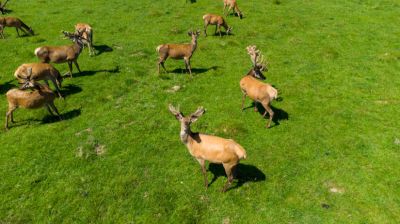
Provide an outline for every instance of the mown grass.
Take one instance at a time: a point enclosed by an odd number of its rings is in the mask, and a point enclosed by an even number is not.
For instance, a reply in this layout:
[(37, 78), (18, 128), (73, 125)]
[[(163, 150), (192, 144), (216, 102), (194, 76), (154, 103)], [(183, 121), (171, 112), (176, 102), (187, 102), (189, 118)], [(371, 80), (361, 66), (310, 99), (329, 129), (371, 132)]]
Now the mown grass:
[[(35, 30), (36, 36), (17, 38), (15, 30), (5, 28), (6, 40), (1, 40), (0, 93), (4, 93), (17, 84), (12, 74), (21, 63), (37, 61), (32, 51), (38, 46), (70, 44), (59, 36), (61, 30), (71, 30), (76, 22), (89, 22), (94, 28), (94, 39), (99, 53), (94, 57), (89, 57), (86, 49), (78, 60), (84, 73), (65, 80), (63, 91), (67, 96), (65, 100), (55, 102), (65, 119), (61, 123), (48, 115), (46, 110), (17, 110), (14, 117), (17, 121), (8, 132), (0, 131), (0, 223), (7, 223), (230, 223), (396, 223), (400, 221), (399, 154), (400, 145), (399, 122), (400, 83), (399, 2), (394, 0), (376, 1), (339, 0), (335, 1), (237, 1), (245, 16), (243, 20), (231, 16), (227, 20), (234, 28), (232, 36), (199, 38), (199, 48), (192, 59), (192, 66), (197, 72), (192, 80), (181, 71), (184, 62), (168, 60), (165, 67), (174, 73), (157, 75), (155, 46), (162, 43), (188, 42), (187, 30), (202, 27), (201, 16), (206, 13), (222, 13), (222, 1), (200, 0), (192, 4), (170, 0), (148, 1), (32, 1), (10, 1), (11, 16), (18, 16)], [(220, 176), (208, 189), (204, 189), (199, 165), (191, 157), (179, 139), (179, 125), (167, 109), (169, 102), (179, 106), (188, 114), (202, 104), (208, 112), (193, 126), (193, 130), (234, 139), (247, 149), (248, 157), (239, 168), (240, 185), (224, 194), (219, 192), (226, 180), (220, 166), (210, 166), (209, 179)], [(269, 130), (265, 129), (265, 119), (251, 109), (240, 111), (241, 96), (238, 81), (252, 66), (244, 47), (255, 43), (268, 58), (270, 65), (267, 81), (278, 88), (283, 101), (272, 102), (280, 122)], [(8, 106), (3, 96), (0, 100), (0, 112), (5, 113)], [(67, 65), (55, 65), (63, 73), (67, 71)], [(177, 92), (168, 91), (174, 86), (181, 87)], [(252, 106), (248, 99), (245, 105)]]

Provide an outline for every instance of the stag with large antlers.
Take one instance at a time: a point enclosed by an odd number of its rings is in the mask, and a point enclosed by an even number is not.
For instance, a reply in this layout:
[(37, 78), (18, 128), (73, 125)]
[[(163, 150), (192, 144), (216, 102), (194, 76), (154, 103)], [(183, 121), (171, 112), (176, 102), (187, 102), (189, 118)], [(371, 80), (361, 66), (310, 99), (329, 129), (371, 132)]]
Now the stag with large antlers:
[(62, 31), (65, 37), (73, 41), (73, 45), (59, 46), (46, 46), (40, 47), (35, 49), (35, 55), (39, 58), (41, 62), (46, 63), (52, 62), (55, 63), (63, 63), (68, 62), (69, 72), (70, 76), (72, 77), (72, 63), (74, 63), (80, 74), (81, 72), (77, 60), (84, 46), (83, 39), (80, 34), (75, 34), (64, 31)]
[[(31, 79), (32, 72), (32, 68), (28, 68), (28, 73), (27, 77), (23, 78), (25, 82), (23, 86), (19, 89), (15, 88), (10, 90), (6, 93), (8, 104), (8, 110), (6, 114), (5, 129), (8, 130), (8, 122), (11, 118), (11, 122), (14, 122), (13, 113), (16, 109), (20, 107), (28, 109), (33, 109), (40, 108), (44, 106), (48, 109), (49, 113), (54, 116), (52, 109), (57, 115), (61, 121), (61, 117), (54, 103), (56, 97), (54, 93), (50, 90), (48, 86), (42, 85)], [(33, 89), (33, 91), (27, 91), (24, 89)]]
[(190, 74), (190, 77), (192, 77), (192, 73), (191, 69), (190, 60), (193, 54), (197, 47), (197, 40), (200, 34), (199, 30), (195, 32), (193, 31), (188, 32), (188, 34), (192, 39), (191, 43), (189, 44), (165, 44), (159, 45), (156, 49), (159, 55), (158, 68), (158, 72), (160, 75), (160, 64), (167, 73), (167, 71), (165, 67), (164, 64), (168, 57), (178, 60), (179, 59), (183, 59), (185, 63), (186, 70), (188, 70)]
[(89, 53), (90, 56), (95, 55), (95, 52), (93, 46), (93, 31), (92, 27), (88, 24), (84, 23), (79, 23), (75, 25), (75, 34), (80, 35), (84, 44), (84, 45), (88, 47)]
[(212, 163), (222, 164), (225, 170), (228, 179), (222, 190), (222, 193), (226, 191), (228, 187), (232, 184), (234, 175), (234, 170), (241, 159), (246, 159), (246, 152), (244, 148), (233, 140), (231, 139), (226, 139), (215, 136), (197, 133), (193, 133), (191, 130), (190, 125), (206, 112), (203, 107), (199, 107), (195, 112), (188, 116), (184, 116), (180, 110), (169, 104), (169, 111), (174, 115), (181, 125), (180, 138), (183, 144), (185, 144), (188, 149), (190, 154), (199, 162), (204, 176), (204, 184), (207, 189), (208, 185), (208, 181), (205, 164), (206, 160)]
[[(6, 27), (15, 27), (17, 32), (18, 36), (20, 36), (19, 30), (22, 30), (26, 35), (31, 34), (29, 35), (34, 35), (34, 33), (31, 27), (28, 26), (24, 23), (19, 18), (13, 17), (2, 17), (1, 19), (0, 17), (1, 32), (2, 34), (3, 32), (2, 30)], [(3, 40), (4, 38), (3, 33), (2, 35)]]
[[(62, 97), (60, 90), (63, 78), (62, 77), (59, 72), (55, 67), (50, 64), (46, 63), (29, 63), (27, 64), (23, 64), (17, 68), (17, 69), (14, 74), (14, 75), (20, 82), (25, 80), (29, 75), (31, 79), (36, 81), (43, 80), (44, 80), (47, 85), (49, 85), (48, 80), (52, 81), (58, 94), (61, 99)], [(29, 69), (32, 72), (28, 73)]]
[(278, 91), (268, 83), (263, 83), (257, 79), (265, 80), (265, 77), (262, 73), (262, 71), (267, 70), (266, 64), (260, 50), (259, 50), (253, 45), (246, 48), (249, 55), (253, 64), (253, 68), (240, 80), (240, 87), (242, 91), (243, 95), (242, 104), (242, 110), (243, 110), (245, 100), (247, 95), (248, 97), (255, 101), (254, 108), (256, 111), (256, 102), (261, 103), (265, 109), (265, 113), (263, 115), (265, 118), (267, 111), (270, 116), (269, 121), (267, 124), (267, 128), (269, 128), (273, 119), (274, 113), (270, 106), (272, 100), (276, 99), (278, 96)]

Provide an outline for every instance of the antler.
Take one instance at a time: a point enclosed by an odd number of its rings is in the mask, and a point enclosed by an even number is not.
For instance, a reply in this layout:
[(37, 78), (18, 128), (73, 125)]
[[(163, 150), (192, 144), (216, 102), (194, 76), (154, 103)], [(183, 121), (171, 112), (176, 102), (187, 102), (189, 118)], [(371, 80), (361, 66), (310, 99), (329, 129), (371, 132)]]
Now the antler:
[(199, 107), (198, 108), (193, 114), (192, 112), (191, 116), (193, 116), (198, 117), (202, 115), (205, 111), (205, 109), (201, 106)]
[(170, 112), (176, 115), (176, 114), (180, 114), (179, 108), (179, 106), (177, 110), (172, 104), (169, 104), (169, 108)]
[(262, 55), (260, 50), (257, 49), (256, 45), (251, 45), (246, 48), (247, 52), (248, 50), (248, 54), (249, 54), (254, 67), (260, 67), (260, 70), (262, 70), (266, 69), (267, 65), (264, 59), (264, 55)]

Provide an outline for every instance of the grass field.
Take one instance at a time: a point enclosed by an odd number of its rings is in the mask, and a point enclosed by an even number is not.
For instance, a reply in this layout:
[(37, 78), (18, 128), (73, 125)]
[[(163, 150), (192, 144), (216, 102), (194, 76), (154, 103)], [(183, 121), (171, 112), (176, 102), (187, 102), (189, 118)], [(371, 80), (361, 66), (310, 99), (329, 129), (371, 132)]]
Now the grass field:
[[(6, 39), (0, 39), (0, 93), (4, 94), (18, 83), (12, 75), (19, 64), (38, 61), (33, 52), (36, 47), (47, 45), (63, 45), (71, 43), (61, 38), (61, 30), (73, 31), (74, 23), (85, 22), (92, 24), (97, 55), (90, 58), (86, 48), (78, 60), (83, 74), (74, 73), (74, 78), (64, 80), (62, 93), (67, 96), (65, 100), (55, 100), (64, 120), (60, 122), (45, 110), (17, 110), (14, 116), (17, 121), (8, 132), (0, 129), (0, 223), (315, 223), (400, 223), (400, 121), (397, 117), (400, 109), (400, 15), (400, 3), (396, 0), (367, 1), (353, 0), (324, 1), (320, 0), (295, 1), (279, 0), (237, 0), (245, 18), (229, 16), (226, 21), (234, 27), (232, 35), (221, 38), (212, 35), (199, 38), (198, 47), (191, 61), (194, 77), (191, 81), (183, 71), (184, 61), (167, 60), (166, 67), (172, 73), (157, 75), (155, 46), (164, 43), (182, 43), (191, 41), (186, 33), (190, 29), (202, 29), (202, 14), (222, 12), (222, 0), (200, 0), (192, 4), (183, 1), (159, 0), (38, 1), (9, 1), (10, 16), (17, 16), (34, 29), (36, 36), (18, 38), (14, 29), (5, 28)], [(247, 150), (248, 159), (240, 162), (237, 179), (227, 193), (219, 192), (226, 180), (222, 166), (210, 165), (209, 179), (218, 178), (205, 190), (200, 167), (179, 139), (179, 124), (167, 109), (169, 103), (179, 104), (184, 113), (191, 113), (200, 105), (208, 110), (191, 128), (196, 131), (234, 139)], [(245, 48), (253, 43), (267, 55), (270, 66), (266, 81), (277, 87), (282, 100), (273, 102), (277, 123), (270, 129), (265, 128), (266, 119), (252, 110), (249, 98), (244, 112), (240, 111), (241, 95), (239, 81), (252, 67)], [(0, 112), (4, 115), (8, 107), (5, 97), (0, 97)], [(67, 64), (54, 65), (63, 73), (67, 72)], [(177, 92), (169, 91), (175, 86), (181, 87)], [(212, 34), (214, 28), (209, 27), (208, 33)]]

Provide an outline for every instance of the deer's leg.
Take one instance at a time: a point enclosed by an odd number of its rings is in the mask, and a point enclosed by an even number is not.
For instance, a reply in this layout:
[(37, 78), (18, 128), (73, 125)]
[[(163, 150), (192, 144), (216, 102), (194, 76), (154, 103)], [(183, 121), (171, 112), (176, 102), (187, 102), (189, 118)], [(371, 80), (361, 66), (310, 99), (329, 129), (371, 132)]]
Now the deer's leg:
[(72, 68), (73, 70), (72, 66), (72, 62), (71, 61), (67, 61), (69, 69), (69, 72), (72, 79)]
[(226, 11), (227, 4), (224, 4), (223, 13), (226, 17), (228, 15), (226, 14), (225, 13), (225, 9)]
[(217, 33), (218, 25), (216, 25), (215, 28), (214, 35), (218, 34)]
[(188, 70), (189, 70), (190, 77), (192, 78), (192, 74), (190, 62), (190, 58), (184, 58), (185, 64), (186, 65)]
[(242, 103), (242, 107), (241, 105), (242, 112), (244, 109), (244, 104), (246, 97), (247, 94), (244, 92), (243, 91)]
[(55, 105), (54, 106), (54, 102), (50, 102), (48, 105), (50, 106), (52, 110), (56, 113), (60, 120), (62, 120), (61, 116), (58, 111)]
[(232, 184), (233, 180), (233, 173), (232, 171), (234, 167), (236, 164), (233, 165), (229, 164), (223, 164), (227, 177), (227, 181), (224, 186), (222, 190), (222, 192), (225, 192), (230, 185)]
[(16, 26), (16, 29), (18, 37), (20, 37), (19, 30)]
[(221, 26), (218, 24), (217, 26), (220, 37), (222, 37), (221, 30)]
[(205, 165), (205, 160), (201, 159), (197, 159), (197, 160), (200, 164), (204, 178), (204, 184), (207, 189), (208, 187), (208, 181)]
[(77, 60), (74, 60), (73, 62), (78, 70), (79, 72), (80, 74), (81, 72), (81, 71), (77, 62)]
[[(51, 80), (53, 84), (54, 85), (57, 92), (59, 96), (59, 98), (63, 98), (63, 96), (62, 96), (60, 91), (58, 82), (53, 78)], [(48, 82), (49, 81), (45, 80), (46, 84), (49, 86)]]
[(254, 102), (254, 111), (257, 112), (258, 111), (257, 107), (257, 103), (259, 102), (255, 101)]
[(206, 38), (207, 36), (207, 30), (208, 24), (209, 23), (205, 22), (204, 27), (204, 31)]
[(54, 114), (51, 109), (49, 105), (47, 104), (45, 105), (48, 111), (51, 115), (52, 116), (54, 116)]
[(229, 6), (227, 13), (228, 16), (232, 10), (233, 12), (233, 7), (231, 6)]
[(11, 107), (10, 109), (10, 106), (8, 112), (7, 110), (6, 116), (5, 129), (8, 130), (8, 122), (11, 117), (11, 122), (15, 123), (14, 122), (13, 117), (13, 113), (17, 108), (15, 107)]
[(265, 117), (267, 112), (268, 112), (270, 116), (269, 121), (267, 125), (267, 128), (270, 128), (271, 123), (274, 115), (274, 113), (269, 104), (269, 102), (262, 102), (262, 104), (266, 111), (264, 112), (263, 117)]

